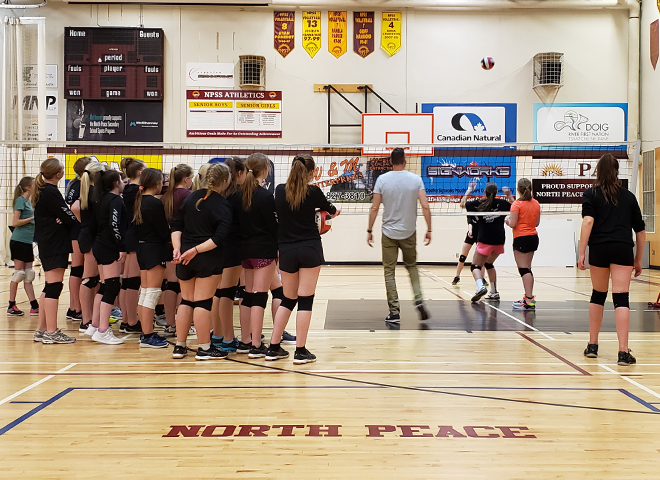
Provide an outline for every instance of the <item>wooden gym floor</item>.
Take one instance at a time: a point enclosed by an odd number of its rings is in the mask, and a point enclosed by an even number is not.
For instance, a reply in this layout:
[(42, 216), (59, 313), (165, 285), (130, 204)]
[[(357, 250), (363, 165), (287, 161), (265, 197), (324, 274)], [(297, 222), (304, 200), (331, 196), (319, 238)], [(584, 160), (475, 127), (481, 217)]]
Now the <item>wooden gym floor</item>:
[[(171, 360), (171, 349), (139, 349), (137, 335), (129, 335), (124, 346), (103, 346), (81, 338), (76, 325), (63, 319), (68, 301), (67, 289), (62, 295), (60, 328), (80, 339), (74, 345), (45, 345), (32, 343), (36, 317), (0, 318), (0, 478), (184, 478), (267, 479), (296, 478), (533, 479), (560, 478), (656, 478), (660, 455), (660, 314), (645, 307), (659, 293), (660, 272), (646, 271), (631, 285), (631, 347), (639, 363), (629, 367), (616, 366), (617, 345), (610, 311), (604, 324), (599, 359), (587, 359), (581, 354), (588, 340), (587, 304), (591, 290), (588, 273), (569, 268), (535, 268), (538, 312), (513, 312), (510, 303), (521, 295), (521, 282), (515, 268), (499, 268), (501, 302), (474, 306), (468, 302), (474, 285), (465, 269), (460, 286), (452, 287), (453, 267), (421, 267), (423, 288), (434, 318), (420, 325), (409, 303), (412, 296), (405, 269), (396, 271), (404, 308), (400, 330), (387, 329), (382, 319), (387, 312), (381, 268), (329, 266), (322, 269), (308, 346), (318, 357), (318, 363), (295, 367), (290, 359), (270, 363), (235, 354), (222, 361)], [(10, 269), (0, 268), (0, 301), (6, 305)], [(18, 306), (29, 309), (21, 286)], [(40, 292), (43, 276), (34, 284)]]

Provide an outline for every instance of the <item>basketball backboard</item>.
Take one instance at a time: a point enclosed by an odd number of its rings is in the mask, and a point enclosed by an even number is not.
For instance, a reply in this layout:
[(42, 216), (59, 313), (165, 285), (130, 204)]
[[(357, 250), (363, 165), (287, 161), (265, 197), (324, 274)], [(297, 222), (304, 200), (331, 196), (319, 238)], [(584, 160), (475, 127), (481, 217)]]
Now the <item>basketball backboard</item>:
[(392, 149), (399, 147), (403, 147), (408, 155), (433, 155), (433, 114), (428, 113), (420, 114), (367, 114), (362, 114), (362, 155), (389, 155)]

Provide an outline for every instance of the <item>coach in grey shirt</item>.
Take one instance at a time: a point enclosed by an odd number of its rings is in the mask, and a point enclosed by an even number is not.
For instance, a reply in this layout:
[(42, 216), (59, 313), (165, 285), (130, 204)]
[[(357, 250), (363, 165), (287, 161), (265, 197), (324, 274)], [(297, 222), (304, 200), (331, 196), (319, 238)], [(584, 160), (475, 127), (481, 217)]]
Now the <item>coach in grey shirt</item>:
[(424, 304), (416, 261), (416, 236), (417, 202), (421, 204), (422, 210), (427, 226), (424, 245), (428, 245), (431, 240), (431, 215), (422, 178), (404, 169), (406, 165), (404, 149), (396, 148), (391, 152), (392, 171), (379, 176), (375, 184), (373, 203), (370, 209), (367, 242), (369, 246), (373, 246), (373, 238), (372, 229), (382, 201), (384, 207), (382, 225), (382, 256), (389, 313), (384, 321), (398, 324), (400, 320), (400, 307), (395, 279), (395, 268), (398, 260), (399, 248), (402, 252), (404, 265), (408, 271), (415, 297), (415, 305), (421, 320), (425, 320), (430, 317)]

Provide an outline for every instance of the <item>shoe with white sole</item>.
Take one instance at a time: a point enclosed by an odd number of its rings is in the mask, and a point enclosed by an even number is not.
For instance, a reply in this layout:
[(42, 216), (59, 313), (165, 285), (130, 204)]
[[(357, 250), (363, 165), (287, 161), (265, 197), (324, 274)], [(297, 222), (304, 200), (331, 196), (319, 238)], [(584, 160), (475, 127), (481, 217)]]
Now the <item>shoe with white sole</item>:
[(500, 296), (499, 292), (489, 292), (484, 298), (487, 300), (500, 300)]
[(83, 334), (91, 337), (98, 331), (98, 327), (95, 327), (90, 323), (85, 332)]
[(101, 343), (111, 345), (116, 345), (124, 343), (125, 339), (116, 337), (112, 329), (108, 328), (104, 333), (98, 330), (92, 335), (92, 340)]

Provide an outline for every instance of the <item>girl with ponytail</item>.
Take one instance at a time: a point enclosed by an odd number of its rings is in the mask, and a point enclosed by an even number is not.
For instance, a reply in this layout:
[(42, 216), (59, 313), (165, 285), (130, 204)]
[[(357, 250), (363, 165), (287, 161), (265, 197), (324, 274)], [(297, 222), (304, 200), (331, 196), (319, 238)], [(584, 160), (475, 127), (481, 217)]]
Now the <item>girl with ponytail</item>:
[(172, 246), (170, 242), (170, 230), (166, 217), (163, 203), (155, 197), (162, 189), (163, 176), (160, 170), (148, 168), (141, 172), (139, 190), (136, 196), (134, 204), (134, 219), (137, 242), (137, 260), (140, 268), (141, 288), (138, 304), (139, 316), (142, 320), (141, 325), (140, 347), (161, 348), (166, 348), (169, 343), (164, 338), (154, 333), (152, 318), (161, 293), (161, 286), (165, 277), (165, 263), (172, 260)]
[[(314, 294), (321, 266), (324, 260), (321, 240), (315, 218), (317, 210), (326, 211), (334, 217), (341, 212), (328, 201), (319, 187), (315, 185), (309, 185), (313, 178), (315, 164), (311, 155), (303, 154), (294, 157), (287, 183), (276, 186), (275, 195), (275, 205), (279, 223), (278, 238), (280, 269), (282, 277), (283, 297), (276, 314), (270, 345), (265, 356), (265, 360), (275, 360), (288, 357), (289, 353), (280, 346), (284, 330), (293, 309), (298, 305), (296, 321), (296, 349), (293, 364), (303, 364), (316, 361), (316, 356), (306, 349), (307, 335), (311, 319)], [(253, 344), (256, 337), (253, 331)]]
[(63, 279), (71, 250), (71, 236), (70, 229), (76, 225), (78, 221), (67, 205), (57, 186), (64, 175), (64, 165), (56, 158), (50, 157), (41, 164), (40, 173), (36, 176), (32, 196), (32, 203), (34, 207), (35, 239), (38, 245), (43, 270), (45, 271), (45, 286), (40, 298), (39, 327), (35, 333), (34, 340), (47, 344), (74, 343), (75, 339), (64, 334), (57, 326), (57, 314), (60, 294), (63, 288)]
[(505, 219), (505, 223), (513, 229), (513, 244), (514, 256), (524, 287), (524, 294), (523, 299), (512, 303), (513, 309), (535, 309), (535, 299), (533, 293), (534, 279), (531, 269), (534, 252), (538, 249), (539, 239), (536, 228), (539, 224), (541, 211), (539, 202), (533, 198), (531, 180), (522, 177), (518, 182), (517, 187), (519, 198), (512, 204), (510, 215)]
[[(473, 199), (468, 201), (468, 197), (473, 193), (476, 187), (476, 182), (472, 181), (460, 202), (461, 208), (465, 208), (469, 212), (494, 212), (494, 215), (483, 215), (477, 216), (477, 246), (472, 259), (471, 268), (473, 276), (477, 285), (477, 290), (470, 301), (477, 302), (486, 295), (486, 299), (499, 300), (500, 296), (496, 286), (496, 273), (493, 263), (500, 254), (504, 253), (505, 234), (504, 227), (504, 216), (498, 212), (508, 212), (514, 199), (508, 187), (501, 188), (507, 200), (497, 198), (498, 186), (492, 182), (487, 183), (484, 192), (484, 197), (480, 199)], [(490, 281), (491, 291), (489, 294), (483, 277), (482, 266), (487, 271)]]
[(212, 345), (210, 335), (213, 297), (218, 285), (223, 268), (223, 245), (231, 227), (232, 214), (229, 202), (220, 194), (226, 189), (230, 179), (230, 170), (225, 164), (217, 163), (209, 166), (206, 175), (207, 189), (193, 192), (182, 204), (179, 215), (172, 226), (173, 261), (176, 265), (176, 274), (180, 281), (182, 299), (176, 319), (177, 343), (173, 353), (173, 358), (183, 358), (187, 353), (186, 340), (192, 319), (197, 332), (199, 346), (195, 359), (200, 360), (209, 360), (225, 358), (228, 354)]

